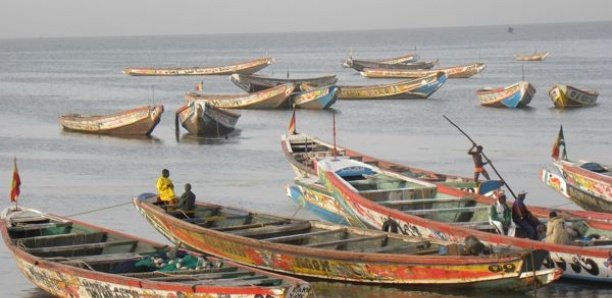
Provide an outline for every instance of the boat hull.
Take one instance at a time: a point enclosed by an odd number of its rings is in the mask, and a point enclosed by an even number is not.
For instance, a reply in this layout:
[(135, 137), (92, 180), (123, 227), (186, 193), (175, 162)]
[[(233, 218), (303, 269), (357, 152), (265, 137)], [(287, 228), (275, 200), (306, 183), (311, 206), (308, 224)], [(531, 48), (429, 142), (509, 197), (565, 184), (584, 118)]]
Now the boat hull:
[(348, 225), (350, 224), (346, 217), (341, 215), (343, 211), (342, 209), (332, 197), (302, 188), (303, 187), (295, 185), (293, 186), (287, 186), (287, 196), (295, 203), (324, 220), (335, 224)]
[(586, 210), (601, 212), (607, 212), (612, 213), (612, 203), (605, 200), (588, 192), (584, 191), (578, 187), (568, 183), (563, 176), (547, 169), (541, 169), (541, 180), (548, 186), (561, 194), (565, 198), (569, 199), (577, 205)]
[(427, 98), (440, 88), (446, 81), (448, 76), (443, 72), (439, 72), (424, 77), (412, 80), (396, 82), (397, 83), (365, 86), (339, 86), (340, 90), (338, 97), (339, 99), (350, 100), (373, 99), (423, 99)]
[(255, 59), (253, 60), (224, 66), (202, 67), (176, 68), (125, 68), (122, 73), (133, 76), (178, 76), (201, 75), (220, 75), (243, 74), (252, 74), (268, 66), (274, 62), (274, 59), (270, 57), (265, 57), (263, 58)]
[(391, 64), (372, 61), (362, 60), (348, 60), (344, 63), (349, 67), (357, 71), (362, 71), (367, 68), (383, 69), (387, 69), (396, 70), (396, 69), (403, 70), (425, 70), (433, 68), (437, 61), (419, 62), (405, 63)]
[(203, 99), (215, 107), (227, 109), (275, 109), (286, 108), (289, 106), (288, 101), (290, 96), (294, 90), (295, 84), (290, 83), (275, 86), (251, 94), (229, 95), (200, 95), (194, 92), (189, 93), (185, 95), (185, 100)]
[(486, 68), (485, 64), (479, 63), (437, 69), (425, 70), (397, 70), (375, 69), (364, 69), (361, 73), (362, 76), (370, 78), (417, 78), (422, 77), (436, 73), (440, 71), (445, 72), (448, 76), (448, 78), (469, 78), (482, 71)]
[(536, 91), (534, 87), (529, 82), (521, 81), (507, 87), (492, 89), (481, 89), (476, 92), (478, 98), (479, 98), (481, 105), (489, 107), (525, 108), (530, 103)]
[(581, 167), (580, 164), (569, 161), (559, 160), (553, 163), (562, 174), (566, 181), (569, 196), (582, 201), (588, 202), (593, 207), (600, 206), (606, 209), (596, 211), (612, 212), (612, 176), (598, 173), (587, 170)]
[(537, 52), (533, 54), (521, 55), (519, 54), (515, 55), (516, 60), (519, 61), (543, 61), (549, 54), (549, 52)]
[(152, 131), (160, 121), (164, 108), (162, 104), (155, 106), (144, 106), (129, 110), (107, 115), (93, 115), (93, 116), (73, 114), (74, 115), (64, 115), (59, 117), (59, 123), (65, 130), (98, 134), (121, 135), (150, 135)]
[(320, 110), (327, 109), (333, 105), (336, 101), (338, 92), (338, 87), (334, 86), (325, 86), (327, 87), (318, 88), (306, 91), (304, 91), (292, 96), (291, 101), (293, 105), (297, 108), (301, 109)]
[(215, 107), (202, 100), (198, 100), (196, 101), (192, 101), (177, 110), (178, 119), (181, 124), (190, 134), (198, 136), (220, 136), (225, 135), (233, 131), (237, 122), (241, 115), (238, 113)]
[(275, 78), (253, 75), (243, 75), (235, 74), (230, 77), (231, 81), (240, 88), (249, 93), (263, 90), (282, 84), (294, 84), (297, 90), (302, 90), (301, 84), (305, 83), (315, 87), (320, 87), (332, 85), (337, 81), (336, 75), (331, 75), (309, 78), (293, 79)]
[(598, 97), (599, 93), (595, 91), (582, 90), (571, 86), (565, 85), (555, 85), (550, 89), (548, 93), (556, 109), (557, 108), (574, 108), (590, 106), (595, 105)]

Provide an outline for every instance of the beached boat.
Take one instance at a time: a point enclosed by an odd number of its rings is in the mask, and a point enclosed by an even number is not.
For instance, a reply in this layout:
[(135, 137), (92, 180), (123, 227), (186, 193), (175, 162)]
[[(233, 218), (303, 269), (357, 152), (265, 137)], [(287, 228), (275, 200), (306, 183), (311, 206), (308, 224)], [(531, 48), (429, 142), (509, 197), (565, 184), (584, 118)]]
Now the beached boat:
[(364, 60), (358, 60), (350, 59), (345, 62), (345, 64), (357, 71), (361, 71), (366, 68), (379, 69), (386, 69), (397, 70), (395, 69), (404, 70), (415, 70), (430, 69), (434, 67), (434, 65), (438, 63), (438, 60), (430, 61), (422, 61), (418, 62), (406, 63), (391, 64), (372, 61)]
[(368, 99), (423, 99), (427, 98), (441, 87), (447, 81), (447, 75), (443, 72), (437, 72), (423, 77), (411, 80), (405, 80), (393, 83), (372, 85), (339, 85), (340, 90), (338, 96), (339, 99), (353, 100)]
[(204, 95), (194, 92), (190, 92), (185, 95), (185, 100), (205, 100), (212, 105), (220, 108), (233, 109), (272, 109), (285, 108), (289, 107), (288, 100), (295, 88), (294, 83), (286, 83), (256, 92), (248, 94), (230, 94), (226, 95), (220, 94), (204, 94)]
[(293, 95), (290, 100), (296, 108), (304, 109), (321, 110), (326, 109), (330, 107), (336, 102), (338, 91), (338, 86), (323, 86), (325, 87), (314, 88), (310, 90), (304, 91), (298, 93)]
[(75, 114), (63, 115), (59, 117), (59, 122), (62, 127), (67, 130), (90, 133), (118, 135), (149, 135), (159, 122), (164, 109), (163, 105), (156, 105), (154, 106), (143, 106), (136, 108), (107, 115), (87, 115)]
[(423, 70), (401, 70), (379, 69), (371, 69), (367, 68), (360, 72), (362, 76), (370, 78), (417, 78), (422, 77), (436, 73), (440, 71), (446, 72), (449, 78), (468, 78), (482, 71), (486, 68), (486, 65), (482, 63), (474, 63), (470, 64), (437, 69)]
[(2, 211), (0, 218), (0, 230), (6, 246), (13, 256), (19, 269), (28, 280), (49, 294), (58, 297), (253, 297), (306, 297), (313, 292), (308, 283), (297, 279), (282, 276), (247, 267), (214, 257), (175, 248), (74, 220), (21, 207), (17, 209), (10, 207)]
[(476, 93), (481, 105), (491, 107), (525, 108), (530, 103), (536, 91), (534, 87), (528, 82), (524, 81), (520, 81), (507, 87), (491, 88), (485, 88), (477, 90)]
[(240, 88), (248, 92), (255, 92), (273, 87), (278, 85), (291, 83), (295, 85), (298, 90), (301, 90), (300, 86), (303, 82), (313, 86), (321, 87), (325, 86), (332, 85), (337, 81), (336, 75), (330, 75), (308, 78), (276, 78), (254, 75), (247, 75), (235, 74), (230, 77), (231, 81)]
[(514, 58), (518, 61), (543, 61), (549, 54), (549, 52), (535, 52), (532, 54), (516, 54)]
[(505, 247), (496, 247), (496, 252), (488, 255), (469, 256), (453, 243), (370, 230), (353, 228), (314, 221), (300, 220), (256, 213), (251, 211), (211, 204), (198, 203), (192, 217), (186, 218), (152, 203), (155, 199), (155, 194), (144, 194), (134, 199), (134, 205), (151, 224), (169, 240), (203, 252), (258, 268), (295, 275), (331, 280), (408, 287), (412, 285), (434, 285), (456, 288), (498, 289), (524, 291), (548, 284), (558, 278), (562, 272), (559, 268), (539, 270), (541, 258), (548, 253), (537, 250), (531, 254), (521, 250), (515, 251)]
[[(419, 58), (420, 58), (418, 54), (414, 53), (410, 53), (396, 57), (377, 59), (359, 59), (362, 61), (369, 61), (377, 63), (382, 63), (390, 65), (397, 64), (402, 64), (413, 63), (417, 62)], [(343, 63), (342, 66), (347, 68), (351, 67), (349, 61), (354, 60), (351, 53), (349, 56)]]
[(556, 84), (550, 89), (548, 93), (553, 103), (556, 108), (565, 108), (582, 107), (595, 105), (596, 102), (599, 95), (598, 91), (590, 90), (584, 90), (580, 89), (567, 85)]
[(256, 59), (222, 66), (198, 67), (170, 68), (127, 68), (122, 71), (125, 74), (135, 76), (176, 76), (199, 75), (219, 75), (242, 74), (252, 74), (266, 67), (274, 62), (273, 57), (265, 57)]
[(225, 135), (233, 131), (237, 122), (241, 115), (240, 113), (216, 107), (203, 100), (193, 100), (180, 107), (176, 112), (176, 124), (180, 123), (190, 134), (198, 136), (220, 136)]

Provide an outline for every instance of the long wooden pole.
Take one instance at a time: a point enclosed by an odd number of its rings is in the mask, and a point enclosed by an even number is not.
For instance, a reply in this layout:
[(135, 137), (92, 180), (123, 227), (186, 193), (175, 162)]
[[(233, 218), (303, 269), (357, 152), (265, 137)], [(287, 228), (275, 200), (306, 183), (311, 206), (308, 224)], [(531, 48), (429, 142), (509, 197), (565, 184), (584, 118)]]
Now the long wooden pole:
[[(517, 198), (515, 194), (511, 188), (506, 182), (506, 181), (500, 174), (495, 167), (490, 159), (486, 156), (484, 152), (481, 152), (482, 155), (487, 161), (496, 174), (504, 183), (506, 187), (510, 192), (514, 198), (515, 199)], [(446, 116), (444, 114), (443, 117), (459, 130), (463, 135), (467, 137), (470, 142), (475, 146), (478, 144), (465, 132), (456, 124)]]

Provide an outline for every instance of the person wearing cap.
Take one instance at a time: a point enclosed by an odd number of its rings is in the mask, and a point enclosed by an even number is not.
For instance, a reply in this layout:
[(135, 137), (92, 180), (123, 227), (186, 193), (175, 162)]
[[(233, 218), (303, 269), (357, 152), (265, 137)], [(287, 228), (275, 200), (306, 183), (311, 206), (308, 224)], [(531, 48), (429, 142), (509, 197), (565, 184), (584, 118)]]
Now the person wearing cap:
[(516, 227), (512, 219), (512, 213), (510, 208), (506, 203), (506, 195), (502, 192), (496, 193), (497, 199), (496, 203), (491, 206), (490, 210), (489, 219), (489, 223), (493, 225), (496, 229), (499, 234), (506, 235), (514, 237)]
[(515, 224), (523, 230), (527, 234), (528, 238), (534, 240), (538, 240), (537, 226), (541, 224), (537, 218), (531, 214), (524, 203), (525, 198), (527, 193), (525, 191), (521, 191), (518, 195), (512, 206), (512, 218)]
[(468, 154), (472, 156), (474, 164), (474, 181), (478, 182), (479, 175), (482, 174), (485, 179), (490, 180), (490, 178), (488, 172), (484, 169), (484, 165), (488, 164), (488, 162), (483, 162), (483, 158), (482, 154), (483, 146), (474, 144), (468, 151)]

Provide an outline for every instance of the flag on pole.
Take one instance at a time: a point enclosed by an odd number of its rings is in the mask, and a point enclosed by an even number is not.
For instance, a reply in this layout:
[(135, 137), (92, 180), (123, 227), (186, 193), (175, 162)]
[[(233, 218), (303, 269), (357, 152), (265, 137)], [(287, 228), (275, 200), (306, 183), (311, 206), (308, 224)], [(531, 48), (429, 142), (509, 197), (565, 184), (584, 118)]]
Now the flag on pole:
[(201, 92), (203, 89), (203, 81), (201, 81), (201, 82), (197, 84), (195, 90), (196, 88), (196, 90)]
[(16, 202), (20, 194), (20, 187), (21, 183), (16, 162), (16, 158), (14, 158), (14, 167), (12, 179), (11, 189), (10, 196), (11, 202)]
[(290, 120), (288, 130), (289, 134), (296, 134), (296, 126), (295, 111), (295, 107), (293, 110), (292, 116)]
[(561, 159), (566, 160), (567, 160), (567, 155), (564, 138), (562, 124), (557, 138), (553, 146), (552, 151), (552, 158), (556, 160), (560, 159), (560, 147), (563, 146), (563, 152), (561, 156)]

